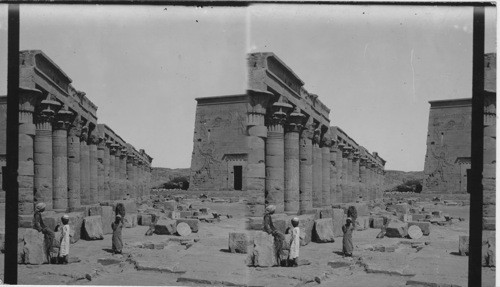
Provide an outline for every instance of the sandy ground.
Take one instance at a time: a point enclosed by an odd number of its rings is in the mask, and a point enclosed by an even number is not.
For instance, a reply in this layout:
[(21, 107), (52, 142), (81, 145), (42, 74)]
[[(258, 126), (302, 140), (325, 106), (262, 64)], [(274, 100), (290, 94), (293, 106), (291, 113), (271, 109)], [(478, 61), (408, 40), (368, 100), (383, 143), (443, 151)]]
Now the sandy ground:
[[(82, 262), (65, 265), (45, 265), (33, 266), (19, 265), (19, 284), (116, 285), (211, 286), (405, 286), (430, 286), (431, 282), (441, 284), (436, 286), (467, 286), (467, 271), (468, 257), (458, 255), (458, 236), (469, 234), (468, 206), (447, 206), (439, 205), (434, 207), (453, 216), (466, 218), (465, 220), (448, 226), (431, 225), (431, 234), (418, 240), (395, 238), (376, 239), (379, 229), (370, 229), (355, 232), (353, 237), (355, 246), (354, 259), (345, 259), (341, 254), (342, 246), (340, 237), (333, 243), (312, 243), (300, 248), (300, 258), (307, 260), (311, 264), (292, 268), (279, 267), (265, 268), (246, 267), (245, 262), (246, 254), (228, 253), (228, 236), (230, 232), (245, 232), (245, 215), (246, 205), (242, 202), (228, 203), (217, 203), (205, 202), (206, 206), (223, 214), (229, 214), (234, 217), (217, 223), (200, 223), (200, 231), (184, 238), (162, 235), (144, 236), (148, 227), (140, 226), (124, 230), (123, 237), (125, 244), (123, 257), (110, 254), (111, 242), (111, 235), (106, 235), (104, 240), (94, 241), (81, 240), (71, 246), (71, 255), (80, 258)], [(487, 284), (482, 286), (494, 286), (495, 269), (485, 269)], [(395, 246), (395, 252), (369, 251), (374, 245)], [(138, 244), (147, 242), (157, 245), (159, 249), (138, 248)], [(412, 243), (421, 242), (420, 248), (412, 247)], [(3, 254), (0, 259), (1, 268), (3, 271)]]

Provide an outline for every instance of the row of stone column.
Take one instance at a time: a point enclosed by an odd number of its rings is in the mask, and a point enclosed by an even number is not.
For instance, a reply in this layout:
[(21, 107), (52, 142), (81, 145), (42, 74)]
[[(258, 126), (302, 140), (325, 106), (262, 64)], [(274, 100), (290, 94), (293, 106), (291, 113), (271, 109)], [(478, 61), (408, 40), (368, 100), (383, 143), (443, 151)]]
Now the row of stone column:
[[(248, 168), (248, 189), (261, 190), (265, 191), (265, 202), (276, 206), (277, 212), (285, 212), (290, 214), (305, 213), (317, 207), (321, 207), (343, 202), (351, 202), (357, 200), (361, 196), (364, 200), (375, 199), (383, 178), (381, 169), (376, 168), (374, 164), (368, 164), (366, 157), (362, 157), (350, 147), (339, 144), (329, 138), (329, 133), (322, 130), (311, 122), (303, 126), (305, 116), (298, 109), (290, 113), (292, 106), (285, 103), (275, 102), (268, 111), (265, 107), (273, 95), (267, 92), (255, 91), (250, 91), (250, 107), (248, 117), (249, 151)], [(267, 112), (269, 117), (267, 127), (265, 117)]]
[(21, 88), (19, 96), (20, 100), (19, 165), (19, 210), (21, 215), (28, 215), (33, 213), (34, 203), (45, 202), (47, 210), (65, 211), (78, 209), (83, 205), (95, 204), (101, 201), (121, 199), (128, 193), (132, 197), (145, 195), (149, 193), (150, 168), (148, 164), (132, 154), (127, 154), (127, 149), (104, 139), (96, 136), (96, 132), (89, 134), (89, 126), (83, 126), (79, 116), (74, 117), (73, 113), (61, 107), (60, 103), (46, 99), (42, 100), (35, 114), (35, 105), (41, 96), (41, 92), (37, 90)]

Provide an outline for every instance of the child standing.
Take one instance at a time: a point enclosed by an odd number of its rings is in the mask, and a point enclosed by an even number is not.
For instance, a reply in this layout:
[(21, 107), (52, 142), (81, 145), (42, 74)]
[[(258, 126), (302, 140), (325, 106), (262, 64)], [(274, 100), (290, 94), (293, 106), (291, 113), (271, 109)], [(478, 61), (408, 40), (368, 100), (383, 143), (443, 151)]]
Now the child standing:
[(293, 227), (292, 232), (292, 234), (290, 244), (290, 250), (289, 255), (290, 265), (294, 267), (298, 266), (299, 249), (300, 245), (300, 228), (298, 227), (299, 223), (299, 219), (296, 217), (292, 219), (291, 223)]
[(67, 264), (69, 263), (69, 259), (70, 235), (69, 216), (65, 214), (66, 215), (63, 215), (61, 219), (63, 226), (61, 232), (60, 246), (59, 253), (59, 262), (63, 264)]
[(122, 216), (118, 213), (115, 218), (115, 222), (112, 223), (112, 228), (113, 232), (112, 239), (112, 249), (114, 254), (121, 254), (123, 245), (122, 238), (122, 231), (123, 225)]
[(346, 223), (342, 228), (344, 234), (343, 237), (343, 250), (344, 256), (352, 257), (353, 248), (352, 235), (354, 228), (351, 218), (347, 218)]

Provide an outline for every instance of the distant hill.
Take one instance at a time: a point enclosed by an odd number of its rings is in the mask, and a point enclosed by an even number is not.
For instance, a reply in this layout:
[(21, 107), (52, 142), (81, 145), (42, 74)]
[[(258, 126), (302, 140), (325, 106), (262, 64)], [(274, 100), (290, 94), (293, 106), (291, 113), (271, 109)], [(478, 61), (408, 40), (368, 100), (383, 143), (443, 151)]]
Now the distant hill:
[(152, 170), (152, 186), (155, 187), (168, 182), (172, 180), (173, 178), (178, 177), (187, 177), (189, 181), (190, 172), (190, 168), (177, 168), (173, 169), (171, 168), (153, 167)]
[(385, 170), (385, 185), (386, 189), (391, 189), (409, 180), (417, 180), (421, 182), (422, 184), (424, 176), (424, 175), (423, 171), (411, 171), (409, 172), (393, 170)]

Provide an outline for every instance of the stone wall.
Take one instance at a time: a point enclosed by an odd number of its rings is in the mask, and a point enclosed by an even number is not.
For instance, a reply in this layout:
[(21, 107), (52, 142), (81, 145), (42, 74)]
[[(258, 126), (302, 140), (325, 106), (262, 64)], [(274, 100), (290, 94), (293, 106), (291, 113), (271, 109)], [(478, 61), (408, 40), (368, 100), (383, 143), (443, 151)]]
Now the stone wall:
[(423, 192), (451, 193), (467, 193), (467, 170), (470, 169), (471, 139), (471, 99), (455, 99), (457, 100), (431, 101), (430, 108), (427, 141), (427, 149), (424, 170), (424, 177)]
[(241, 166), (242, 172), (242, 176), (241, 180), (242, 184), (241, 189), (246, 190), (247, 159), (248, 157), (248, 144), (246, 134), (246, 125), (247, 105), (248, 99), (246, 95), (205, 98), (197, 98), (197, 104), (193, 145), (190, 180), (190, 189), (197, 190), (203, 189), (208, 190), (234, 190), (235, 167)]

